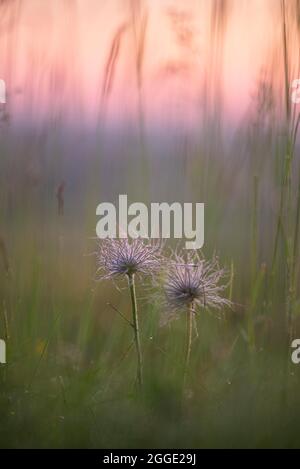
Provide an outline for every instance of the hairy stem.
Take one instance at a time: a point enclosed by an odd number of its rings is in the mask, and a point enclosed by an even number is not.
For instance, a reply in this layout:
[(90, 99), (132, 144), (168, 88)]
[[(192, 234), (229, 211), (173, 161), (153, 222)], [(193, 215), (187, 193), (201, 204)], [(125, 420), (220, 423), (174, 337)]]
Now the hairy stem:
[(141, 347), (138, 316), (137, 305), (135, 286), (134, 274), (130, 274), (132, 275), (128, 275), (128, 283), (130, 292), (132, 307), (133, 326), (134, 332), (134, 339), (136, 348), (137, 358), (137, 377), (138, 385), (141, 391), (143, 383), (143, 367)]
[(186, 347), (185, 354), (184, 375), (184, 388), (185, 386), (188, 372), (190, 359), (191, 352), (192, 336), (193, 317), (194, 305), (192, 301), (187, 311), (186, 322)]

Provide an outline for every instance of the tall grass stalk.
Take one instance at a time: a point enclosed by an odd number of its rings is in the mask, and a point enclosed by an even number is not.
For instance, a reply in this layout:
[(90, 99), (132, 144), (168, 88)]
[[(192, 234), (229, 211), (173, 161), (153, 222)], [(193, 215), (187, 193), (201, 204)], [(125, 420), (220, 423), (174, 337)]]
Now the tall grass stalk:
[(4, 239), (3, 239), (0, 234), (0, 257), (2, 258), (3, 264), (6, 274), (9, 274), (9, 269), (10, 271), (9, 264), (8, 255), (6, 245)]
[(132, 310), (133, 325), (134, 333), (134, 338), (137, 356), (137, 380), (140, 391), (143, 385), (143, 365), (141, 345), (138, 313), (136, 295), (134, 274), (128, 274), (127, 276), (130, 293)]
[(251, 352), (255, 351), (255, 338), (254, 315), (255, 310), (254, 308), (256, 300), (255, 297), (257, 287), (260, 283), (260, 273), (257, 277), (257, 251), (258, 229), (258, 181), (259, 183), (258, 176), (254, 176), (253, 193), (254, 191), (253, 198), (252, 227), (251, 265), (252, 287), (252, 294), (251, 305), (248, 312), (248, 339), (249, 347)]
[(6, 343), (10, 339), (9, 326), (8, 316), (5, 302), (3, 302), (3, 312), (2, 310), (4, 326), (5, 337)]
[(149, 164), (147, 152), (146, 137), (145, 112), (143, 94), (143, 73), (148, 25), (148, 12), (144, 5), (144, 2), (131, 0), (130, 4), (131, 10), (131, 22), (133, 34), (135, 58), (135, 68), (137, 88), (137, 107), (139, 130), (141, 161), (141, 171), (144, 182), (143, 191), (146, 195), (149, 193)]
[(298, 222), (295, 218), (295, 228), (293, 228), (294, 224), (292, 205), (292, 170), (295, 150), (295, 146), (298, 127), (299, 122), (291, 118), (290, 91), (290, 77), (289, 68), (288, 45), (287, 23), (286, 14), (286, 4), (285, 0), (281, 0), (282, 29), (284, 74), (286, 119), (285, 126), (285, 143), (283, 164), (281, 181), (280, 200), (277, 221), (274, 248), (272, 262), (272, 275), (271, 280), (273, 289), (273, 283), (275, 279), (276, 263), (278, 255), (279, 242), (281, 234), (283, 245), (283, 250), (285, 257), (285, 275), (286, 281), (285, 304), (286, 340), (287, 346), (290, 342), (292, 335), (292, 317), (294, 297), (294, 274), (295, 252), (295, 241), (297, 245), (297, 226)]
[(192, 344), (193, 319), (194, 309), (194, 304), (195, 303), (191, 302), (187, 310), (186, 319), (186, 339), (185, 348), (186, 346), (185, 353), (184, 373), (183, 382), (183, 390), (185, 389), (188, 372), (189, 368), (191, 352)]
[(233, 296), (233, 292), (234, 274), (234, 263), (235, 262), (231, 261), (230, 272), (229, 290), (229, 300), (231, 303)]
[(299, 171), (298, 186), (297, 202), (296, 213), (296, 220), (294, 233), (293, 252), (293, 265), (292, 270), (293, 284), (293, 288), (295, 291), (295, 286), (297, 274), (296, 270), (297, 260), (297, 254), (299, 247), (299, 237), (300, 215), (300, 173)]

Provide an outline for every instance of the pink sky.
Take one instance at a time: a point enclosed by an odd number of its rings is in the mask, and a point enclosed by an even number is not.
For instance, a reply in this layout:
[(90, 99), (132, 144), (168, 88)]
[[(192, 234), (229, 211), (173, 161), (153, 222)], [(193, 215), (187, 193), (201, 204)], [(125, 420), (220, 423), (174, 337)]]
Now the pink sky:
[[(127, 121), (134, 122), (138, 115), (138, 98), (136, 74), (136, 45), (132, 23), (131, 0), (80, 0), (76, 2), (65, 0), (52, 0), (48, 2), (37, 0), (22, 1), (19, 12), (14, 0), (5, 14), (6, 23), (15, 25), (3, 31), (0, 43), (0, 77), (5, 80), (9, 94), (8, 103), (13, 119), (21, 116), (26, 119), (48, 115), (56, 115), (62, 112), (72, 119), (78, 119), (90, 124), (96, 122), (100, 114), (109, 122)], [(228, 119), (238, 122), (245, 114), (260, 74), (264, 69), (270, 74), (270, 67), (275, 64), (276, 76), (272, 76), (276, 85), (281, 82), (282, 66), (280, 0), (228, 0), (228, 16), (219, 39), (219, 47), (214, 46), (211, 18), (212, 0), (147, 0), (139, 2), (135, 0), (134, 4), (141, 6), (139, 19), (147, 12), (148, 16), (142, 72), (142, 84), (141, 93), (145, 118), (148, 124), (163, 125), (167, 123), (193, 126), (198, 125), (206, 98), (218, 108), (217, 83), (221, 84), (223, 92), (223, 114)], [(101, 91), (105, 75), (105, 69), (113, 39), (122, 24), (125, 28), (120, 40), (118, 56), (114, 68), (111, 90), (106, 100), (101, 102)], [(215, 56), (222, 60), (222, 67), (217, 69), (212, 63)], [(214, 69), (219, 81), (214, 81)]]

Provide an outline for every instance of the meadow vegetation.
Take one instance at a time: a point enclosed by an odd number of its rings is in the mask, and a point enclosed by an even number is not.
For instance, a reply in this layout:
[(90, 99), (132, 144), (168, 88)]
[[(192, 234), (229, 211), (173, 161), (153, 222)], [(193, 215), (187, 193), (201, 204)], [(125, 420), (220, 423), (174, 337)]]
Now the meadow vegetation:
[[(98, 108), (105, 109), (113, 91), (114, 77), (126, 28), (133, 28), (136, 46), (134, 50), (138, 111), (135, 128), (127, 131), (107, 130), (101, 117), (93, 135), (82, 136), (64, 128), (60, 115), (53, 103), (47, 124), (16, 126), (8, 103), (1, 113), (0, 144), (0, 337), (7, 342), (7, 365), (0, 365), (0, 447), (182, 448), (205, 447), (299, 447), (300, 423), (300, 366), (291, 362), (291, 341), (300, 337), (300, 176), (298, 135), (299, 109), (290, 102), (290, 84), (299, 70), (291, 56), (298, 50), (300, 6), (298, 1), (278, 1), (277, 26), (282, 34), (281, 44), (258, 78), (247, 115), (234, 132), (224, 131), (222, 110), (208, 102), (200, 109), (204, 116), (195, 135), (179, 131), (166, 137), (146, 127), (146, 114), (143, 104), (143, 66), (146, 53), (148, 14), (142, 2), (132, 2), (131, 23), (121, 27), (112, 36), (103, 73), (103, 85)], [(128, 194), (129, 202), (205, 202), (205, 241), (203, 252), (208, 260), (216, 255), (229, 274), (225, 295), (232, 305), (216, 310), (200, 306), (196, 315), (197, 335), (193, 333), (183, 399), (182, 382), (186, 343), (184, 313), (162, 325), (163, 302), (155, 301), (143, 280), (135, 282), (143, 359), (143, 392), (138, 394), (136, 384), (136, 355), (132, 340), (132, 328), (122, 316), (131, 321), (132, 304), (125, 278), (116, 285), (109, 279), (97, 283), (95, 249), (96, 208), (100, 202), (115, 201), (120, 194)], [(220, 91), (215, 97), (221, 103), (220, 77), (215, 68), (222, 55), (222, 41), (231, 1), (212, 2), (212, 61), (204, 94), (210, 100), (210, 85)], [(9, 25), (18, 26), (21, 2), (15, 1), (13, 10), (4, 0), (0, 6)], [(184, 42), (179, 12), (170, 14), (179, 35)]]

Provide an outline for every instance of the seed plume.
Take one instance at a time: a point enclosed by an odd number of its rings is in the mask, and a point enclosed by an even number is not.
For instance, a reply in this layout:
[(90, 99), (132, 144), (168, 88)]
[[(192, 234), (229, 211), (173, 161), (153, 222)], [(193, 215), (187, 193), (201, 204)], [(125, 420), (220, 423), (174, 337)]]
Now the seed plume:
[(223, 297), (223, 293), (227, 286), (224, 280), (226, 273), (225, 269), (220, 269), (217, 259), (213, 258), (211, 261), (205, 260), (197, 251), (187, 252), (185, 256), (174, 254), (174, 258), (170, 264), (164, 286), (165, 299), (168, 306), (172, 309), (177, 310), (184, 309), (192, 304), (194, 309), (201, 307), (215, 308), (219, 309), (226, 305), (230, 305), (230, 301)]
[(99, 246), (96, 256), (97, 256), (98, 272), (100, 279), (106, 279), (118, 277), (125, 275), (142, 275), (146, 276), (156, 274), (161, 267), (163, 257), (161, 244), (157, 242), (151, 242), (140, 238), (129, 240), (126, 237), (121, 239), (109, 239), (101, 240)]

